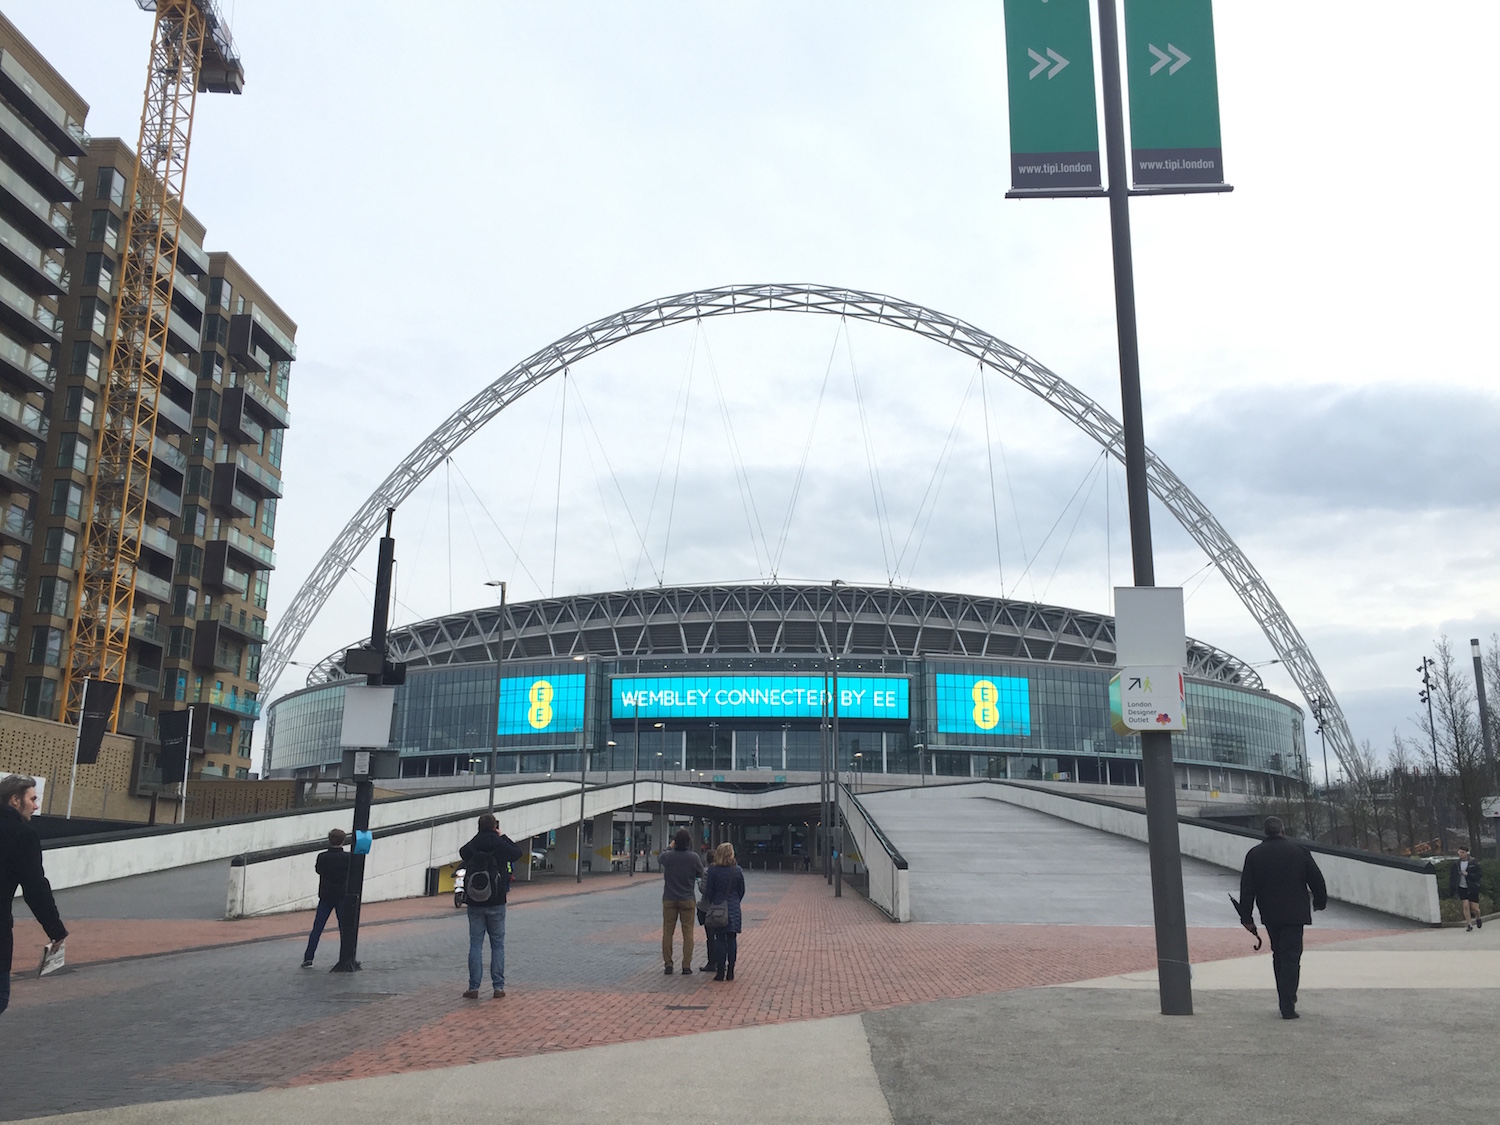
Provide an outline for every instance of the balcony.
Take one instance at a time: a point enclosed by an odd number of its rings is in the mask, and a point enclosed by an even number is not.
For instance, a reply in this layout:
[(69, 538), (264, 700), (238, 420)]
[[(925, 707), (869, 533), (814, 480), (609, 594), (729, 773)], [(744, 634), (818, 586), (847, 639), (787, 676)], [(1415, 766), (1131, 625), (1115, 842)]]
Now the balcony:
[(271, 358), (261, 344), (252, 338), (254, 325), (250, 314), (238, 314), (230, 316), (227, 347), (230, 356), (242, 365), (262, 374), (269, 370)]
[(0, 592), (6, 593), (18, 598), (24, 595), (26, 583), (25, 575), (16, 570), (0, 570)]
[(147, 525), (135, 536), (143, 549), (150, 550), (169, 560), (175, 560), (178, 545), (176, 540), (168, 531), (155, 526)]
[(76, 158), (84, 155), (84, 145), (89, 137), (80, 122), (75, 120), (34, 78), (11, 51), (0, 51), (0, 91), (33, 126), (67, 156)]
[(6, 433), (22, 441), (44, 443), (50, 428), (49, 418), (37, 407), (24, 402), (0, 390), (0, 433)]
[(15, 332), (35, 343), (56, 345), (60, 340), (62, 321), (39, 300), (6, 278), (0, 276), (0, 319)]
[(183, 498), (179, 493), (171, 491), (169, 487), (159, 480), (152, 478), (148, 483), (146, 496), (148, 503), (153, 505), (162, 511), (174, 517), (181, 517)]
[(211, 689), (205, 687), (198, 692), (198, 702), (205, 702), (211, 706), (254, 719), (259, 718), (261, 706), (260, 702), (253, 698), (241, 696), (234, 692), (215, 688)]
[(161, 671), (128, 660), (125, 666), (124, 677), (127, 684), (138, 689), (159, 693), (161, 681)]
[(249, 574), (233, 566), (228, 561), (228, 544), (223, 541), (209, 541), (206, 545), (203, 563), (203, 581), (205, 585), (233, 592), (243, 597), (248, 592)]
[(146, 397), (155, 401), (159, 421), (165, 421), (181, 435), (191, 434), (192, 422), (188, 411), (179, 406), (164, 394), (158, 394), (154, 392), (146, 392)]
[(57, 297), (65, 294), (70, 276), (62, 264), (43, 250), (9, 223), (0, 218), (0, 261), (6, 265), (28, 285)]
[(207, 669), (238, 675), (242, 668), (244, 652), (242, 645), (226, 637), (221, 626), (211, 620), (206, 624), (201, 625), (196, 629), (192, 659), (194, 668)]
[(251, 416), (251, 411), (246, 408), (247, 391), (244, 386), (226, 388), (223, 393), (219, 420), (221, 432), (226, 431), (258, 446), (264, 441), (265, 427)]
[(6, 164), (0, 161), (0, 209), (7, 213), (16, 225), (32, 239), (49, 248), (73, 246), (72, 224), (67, 211), (57, 207)]
[(180, 475), (185, 474), (188, 459), (186, 454), (180, 449), (172, 445), (161, 436), (156, 436), (152, 447), (154, 464), (159, 463), (171, 469)]
[[(230, 754), (234, 752), (233, 735), (227, 732), (206, 732), (203, 736), (203, 748), (207, 753)], [(211, 776), (207, 771), (213, 767), (205, 767), (204, 776)], [(228, 776), (227, 770), (221, 776)]]
[(292, 339), (279, 329), (266, 314), (252, 304), (250, 304), (250, 316), (255, 328), (255, 334), (272, 354), (272, 358), (284, 361), (290, 361), (296, 359), (296, 347)]
[(169, 604), (171, 599), (171, 585), (169, 581), (158, 577), (146, 571), (138, 569), (135, 572), (135, 589), (138, 594), (144, 594), (160, 603)]
[(19, 454), (0, 448), (0, 478), (28, 491), (35, 493), (39, 491), (42, 472), (37, 462), (30, 456)]
[(170, 379), (188, 392), (194, 392), (196, 388), (196, 377), (190, 368), (178, 358), (170, 353), (166, 353), (162, 359), (161, 365), (163, 379)]
[(231, 552), (235, 552), (250, 570), (274, 569), (276, 560), (275, 551), (269, 546), (256, 541), (253, 537), (230, 526), (221, 534), (221, 541), (227, 544)]
[(237, 466), (226, 465), (216, 468), (214, 474), (211, 501), (214, 506), (231, 514), (235, 517), (253, 518), (256, 511), (256, 501), (238, 488), (241, 477)]
[[(259, 492), (263, 496), (282, 497), (281, 482), (275, 471), (259, 464), (237, 449), (233, 454), (233, 464), (253, 491)], [(226, 446), (217, 451), (215, 458), (216, 465), (226, 465), (232, 462), (230, 451)]]
[(32, 353), (29, 347), (20, 343), (0, 332), (0, 375), (10, 379), (12, 383), (28, 392), (39, 390), (50, 392), (55, 388), (56, 372), (49, 361)]
[(118, 719), (118, 733), (141, 737), (156, 742), (158, 738), (157, 722), (153, 717), (132, 711), (121, 710)]
[(0, 649), (14, 649), (18, 638), (19, 626), (13, 623), (0, 624)]
[(25, 545), (31, 544), (34, 532), (34, 521), (30, 516), (14, 508), (6, 512), (4, 519), (0, 523), (0, 539)]
[(157, 647), (164, 647), (167, 640), (167, 630), (157, 617), (148, 616), (146, 617), (133, 617), (130, 632), (132, 638)]
[(206, 309), (206, 296), (199, 288), (197, 283), (182, 271), (180, 267), (174, 271), (173, 286), (173, 298), (186, 313), (190, 307), (200, 324)]
[(240, 389), (244, 391), (247, 404), (263, 413), (270, 428), (289, 428), (289, 409), (266, 389), (252, 381), (245, 381)]
[(46, 190), (55, 201), (75, 203), (81, 199), (83, 184), (75, 169), (30, 127), (7, 105), (0, 104), (0, 152), (13, 162), (26, 165), (49, 181)]
[(210, 271), (209, 261), (203, 249), (188, 236), (180, 232), (177, 241), (178, 260), (179, 267), (194, 277), (206, 276)]
[(207, 622), (214, 622), (252, 641), (263, 642), (267, 634), (264, 620), (254, 616), (242, 608), (237, 610), (225, 603), (216, 607), (205, 605), (201, 611), (200, 620)]
[(176, 350), (197, 353), (201, 350), (201, 333), (189, 325), (182, 315), (176, 312), (170, 312), (167, 318), (168, 341), (176, 340), (177, 344)]

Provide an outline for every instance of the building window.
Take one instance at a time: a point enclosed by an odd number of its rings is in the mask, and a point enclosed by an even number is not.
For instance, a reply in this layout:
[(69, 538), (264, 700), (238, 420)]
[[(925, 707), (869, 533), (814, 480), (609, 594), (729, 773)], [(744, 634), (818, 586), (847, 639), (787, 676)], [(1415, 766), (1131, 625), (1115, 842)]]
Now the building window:
[(187, 585), (176, 585), (173, 590), (172, 611), (174, 615), (190, 617), (196, 616), (198, 592), (194, 587)]
[(275, 532), (277, 500), (273, 498), (268, 498), (261, 503), (259, 530), (268, 537), (273, 537)]
[[(169, 633), (169, 637), (166, 655), (172, 659), (190, 659), (193, 641), (193, 631), (191, 627), (179, 626), (171, 626)], [(179, 693), (178, 700), (183, 698)]]
[(98, 252), (86, 253), (83, 280), (84, 285), (97, 287), (109, 291), (112, 287), (114, 263), (108, 256)]
[(235, 773), (236, 779), (248, 779), (249, 771), (247, 767), (237, 767)]
[(204, 458), (211, 461), (214, 457), (216, 445), (215, 434), (205, 426), (201, 426), (194, 429), (193, 434), (192, 455)]
[(204, 418), (217, 422), (219, 418), (221, 399), (220, 392), (209, 389), (200, 389), (196, 397), (194, 418)]
[(60, 480), (53, 483), (50, 513), (55, 516), (64, 516), (77, 521), (81, 516), (83, 493), (81, 486), (66, 480)]
[(78, 422), (83, 425), (92, 427), (97, 409), (97, 396), (81, 387), (68, 387), (65, 403), (65, 420)]
[(257, 609), (267, 609), (269, 581), (268, 571), (256, 571), (253, 586), (253, 603)]
[(96, 182), (96, 199), (101, 200), (108, 199), (117, 206), (123, 207), (125, 199), (125, 174), (113, 168), (104, 167), (99, 169)]
[[(250, 644), (247, 649), (248, 655), (246, 674), (246, 679), (257, 682), (259, 678), (263, 646), (259, 644)], [(264, 625), (263, 619), (251, 618), (262, 629)]]
[(95, 333), (101, 336), (107, 335), (108, 316), (109, 310), (107, 303), (100, 299), (85, 297), (80, 300), (75, 324), (76, 330)]
[(188, 505), (184, 509), (180, 522), (180, 535), (201, 538), (205, 536), (207, 515), (205, 511), (196, 505)]
[(209, 296), (209, 305), (227, 310), (230, 306), (232, 297), (232, 288), (224, 277), (215, 277), (210, 279)]
[(177, 574), (196, 578), (201, 576), (201, 569), (203, 553), (202, 549), (190, 544), (183, 544), (179, 546), (177, 561)]
[(185, 477), (185, 493), (190, 496), (199, 496), (206, 497), (210, 495), (212, 484), (212, 470), (209, 466), (189, 465)]
[(71, 608), (71, 582), (65, 578), (50, 576), (45, 576), (39, 579), (37, 588), (38, 592), (36, 612), (61, 617), (67, 617)]
[[(205, 348), (216, 344), (226, 347), (227, 341), (228, 323), (227, 319), (217, 314), (210, 314), (205, 318), (202, 342)], [(222, 361), (215, 368), (215, 374), (222, 365)]]
[(27, 677), (23, 691), (22, 712), (27, 715), (51, 718), (56, 715), (56, 681), (41, 677)]
[(70, 373), (77, 376), (82, 376), (98, 382), (102, 368), (103, 354), (102, 349), (86, 341), (75, 341), (73, 349)]
[(46, 626), (35, 626), (32, 631), (29, 657), (30, 663), (54, 667), (60, 666), (63, 640), (62, 630)]
[(120, 220), (109, 211), (100, 209), (92, 211), (90, 226), (90, 240), (96, 242), (103, 242), (112, 249), (118, 249), (120, 229)]
[(272, 366), (272, 373), (273, 377), (272, 384), (275, 395), (285, 403), (288, 399), (290, 361), (275, 361)]
[(75, 560), (76, 533), (56, 527), (47, 530), (44, 545), (43, 562), (72, 568)]
[(89, 444), (88, 439), (76, 434), (63, 434), (59, 440), (56, 457), (56, 467), (62, 469), (72, 469), (81, 473), (86, 473), (88, 468)]

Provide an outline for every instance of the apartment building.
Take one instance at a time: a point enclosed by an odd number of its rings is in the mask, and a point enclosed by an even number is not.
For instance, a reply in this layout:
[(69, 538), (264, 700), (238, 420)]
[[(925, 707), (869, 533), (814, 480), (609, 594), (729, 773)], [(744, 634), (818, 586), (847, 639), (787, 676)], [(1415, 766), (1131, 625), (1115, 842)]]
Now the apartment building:
[[(257, 681), (274, 547), (276, 505), (281, 496), (280, 465), (296, 326), (231, 255), (204, 251), (205, 227), (186, 211), (180, 228), (154, 439), (118, 730), (137, 738), (139, 776), (149, 785), (156, 764), (158, 712), (193, 706), (193, 775), (245, 778), (250, 773), (252, 729), (260, 710)], [(26, 538), (3, 548), (15, 561), (0, 561), (0, 595), (12, 570), (8, 708), (51, 719), (59, 714), (70, 619), (81, 565), (80, 543), (101, 414), (114, 306), (135, 161), (130, 145), (117, 138), (85, 138), (80, 127), (72, 160), (71, 237), (51, 250), (63, 258), (49, 300), (50, 323), (39, 323), (32, 351), (49, 358), (47, 393), (36, 391), (33, 431), (25, 431), (27, 402), (17, 398), (13, 419), (0, 399), (0, 439), (17, 438), (16, 457), (30, 475), (29, 503), (13, 519)], [(9, 323), (0, 307), (0, 332)], [(11, 483), (0, 464), (0, 482)]]
[(39, 597), (53, 598), (58, 592), (55, 582), (42, 590), (29, 576), (30, 562), (44, 553), (35, 518), (44, 507), (43, 492), (62, 332), (60, 312), (70, 285), (69, 261), (75, 244), (76, 214), (84, 188), (78, 164), (85, 153), (87, 104), (4, 17), (0, 15), (0, 700), (9, 699), (12, 708), (55, 717), (56, 704), (41, 680), (31, 681), (22, 669), (27, 665), (56, 667), (62, 657), (62, 632), (30, 629), (27, 611)]

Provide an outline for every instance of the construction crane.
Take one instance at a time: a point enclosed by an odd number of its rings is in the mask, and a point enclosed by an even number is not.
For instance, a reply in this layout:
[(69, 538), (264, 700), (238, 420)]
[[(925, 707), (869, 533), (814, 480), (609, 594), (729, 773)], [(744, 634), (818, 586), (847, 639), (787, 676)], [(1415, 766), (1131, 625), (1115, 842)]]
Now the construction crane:
[[(142, 10), (156, 12), (133, 181), (132, 205), (126, 218), (105, 381), (103, 410), (81, 537), (82, 568), (74, 601), (60, 720), (71, 721), (79, 714), (86, 680), (91, 678), (123, 684), (152, 457), (176, 263), (196, 94), (200, 91), (239, 94), (243, 86), (243, 67), (214, 0), (135, 0)], [(108, 729), (116, 729), (120, 704), (118, 693)]]

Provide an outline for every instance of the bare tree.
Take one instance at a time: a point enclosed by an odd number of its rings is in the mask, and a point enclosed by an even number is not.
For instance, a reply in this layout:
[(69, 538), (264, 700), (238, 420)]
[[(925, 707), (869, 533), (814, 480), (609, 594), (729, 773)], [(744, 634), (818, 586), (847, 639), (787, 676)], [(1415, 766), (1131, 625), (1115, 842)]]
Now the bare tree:
[(1402, 828), (1405, 828), (1406, 848), (1408, 852), (1414, 851), (1418, 842), (1417, 813), (1422, 785), (1416, 764), (1419, 759), (1411, 743), (1393, 730), (1392, 735), (1392, 747), (1389, 753), (1389, 774), (1392, 796), (1392, 810), (1395, 823), (1397, 850), (1401, 851)]
[(1478, 848), (1482, 821), (1481, 801), (1488, 788), (1477, 717), (1475, 693), (1471, 675), (1458, 669), (1450, 639), (1445, 634), (1436, 644), (1431, 687), (1432, 725), (1424, 711), (1419, 718), (1419, 725), (1430, 738), (1434, 735), (1444, 764), (1453, 771), (1455, 782), (1452, 795), (1466, 824), (1471, 847)]

